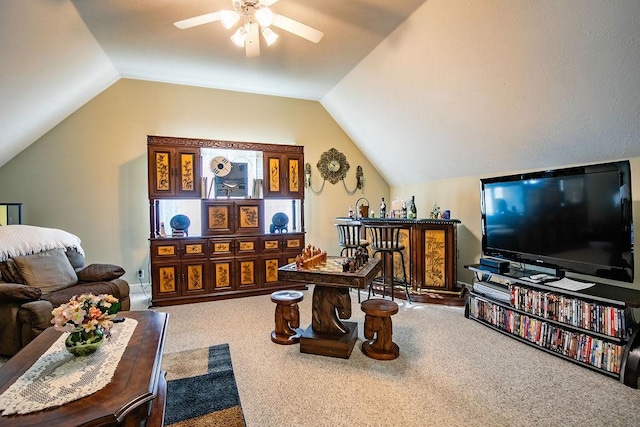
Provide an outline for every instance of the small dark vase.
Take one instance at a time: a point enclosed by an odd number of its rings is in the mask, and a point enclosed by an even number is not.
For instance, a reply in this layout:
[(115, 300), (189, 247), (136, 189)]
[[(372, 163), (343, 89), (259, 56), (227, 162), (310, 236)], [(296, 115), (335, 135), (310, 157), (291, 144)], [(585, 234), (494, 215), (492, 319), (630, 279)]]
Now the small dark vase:
[(65, 341), (65, 349), (75, 356), (85, 356), (94, 353), (101, 346), (104, 341), (104, 333), (101, 328), (97, 328), (94, 330), (89, 332), (85, 332), (84, 329), (77, 329), (70, 333), (69, 334)]

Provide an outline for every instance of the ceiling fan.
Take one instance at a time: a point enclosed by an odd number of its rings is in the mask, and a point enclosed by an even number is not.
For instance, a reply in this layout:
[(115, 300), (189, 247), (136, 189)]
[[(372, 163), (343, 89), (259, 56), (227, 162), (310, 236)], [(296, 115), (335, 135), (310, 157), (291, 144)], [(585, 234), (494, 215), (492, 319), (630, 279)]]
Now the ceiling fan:
[(264, 39), (268, 46), (272, 45), (280, 36), (270, 28), (273, 26), (284, 30), (315, 43), (319, 42), (323, 36), (323, 32), (285, 16), (273, 12), (270, 7), (279, 0), (232, 0), (233, 10), (222, 10), (175, 22), (175, 26), (181, 29), (185, 29), (213, 22), (220, 21), (225, 28), (230, 29), (240, 22), (240, 26), (230, 38), (237, 46), (245, 48), (247, 58), (260, 55), (259, 38), (259, 33), (262, 33)]

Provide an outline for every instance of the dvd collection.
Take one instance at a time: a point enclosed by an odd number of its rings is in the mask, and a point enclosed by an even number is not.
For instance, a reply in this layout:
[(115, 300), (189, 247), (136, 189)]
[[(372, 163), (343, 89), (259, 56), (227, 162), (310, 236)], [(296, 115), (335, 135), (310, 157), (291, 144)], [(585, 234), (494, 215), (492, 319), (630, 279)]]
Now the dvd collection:
[(551, 320), (614, 337), (627, 339), (629, 332), (626, 328), (627, 324), (624, 309), (581, 300), (550, 292), (541, 291), (514, 285), (510, 285), (511, 305), (516, 309)]
[[(621, 362), (624, 351), (624, 346), (585, 333), (570, 331), (552, 323), (523, 314), (472, 295), (469, 307), (471, 316), (537, 345), (570, 358), (616, 374), (620, 373)], [(530, 300), (526, 299), (523, 305), (530, 309), (540, 301), (530, 304)], [(580, 310), (574, 309), (573, 314)], [(577, 303), (582, 303), (578, 299)]]

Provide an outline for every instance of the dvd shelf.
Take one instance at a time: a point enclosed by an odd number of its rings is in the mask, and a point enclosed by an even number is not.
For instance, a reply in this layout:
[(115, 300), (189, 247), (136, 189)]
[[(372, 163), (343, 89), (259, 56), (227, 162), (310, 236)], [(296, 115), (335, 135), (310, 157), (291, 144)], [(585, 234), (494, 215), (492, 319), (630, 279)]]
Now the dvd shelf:
[[(525, 278), (537, 272), (514, 270), (501, 274), (486, 271), (478, 265), (464, 266), (477, 274), (469, 295), (465, 312), (466, 317), (488, 326), (504, 334), (542, 350), (621, 381), (628, 386), (638, 389), (638, 375), (640, 364), (640, 335), (631, 310), (640, 306), (640, 291), (601, 284), (581, 291), (567, 291), (545, 283), (536, 284), (528, 282)], [(490, 287), (494, 279), (499, 285)]]

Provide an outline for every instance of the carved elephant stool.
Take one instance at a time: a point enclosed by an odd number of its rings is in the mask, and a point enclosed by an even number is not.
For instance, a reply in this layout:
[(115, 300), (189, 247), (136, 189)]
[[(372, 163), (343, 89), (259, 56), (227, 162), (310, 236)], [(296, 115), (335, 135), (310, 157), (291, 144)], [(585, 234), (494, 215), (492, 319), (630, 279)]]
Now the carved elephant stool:
[(275, 328), (271, 335), (271, 340), (276, 343), (286, 345), (298, 343), (303, 332), (300, 327), (299, 308), (297, 303), (303, 300), (304, 296), (302, 292), (293, 290), (283, 290), (271, 293), (271, 301), (276, 303), (275, 316)]
[(398, 304), (392, 301), (381, 299), (369, 299), (361, 303), (361, 310), (365, 312), (364, 333), (366, 340), (362, 344), (361, 349), (364, 354), (369, 357), (378, 360), (393, 360), (399, 356), (399, 349), (398, 345), (392, 342), (392, 325), (391, 316), (398, 312)]

